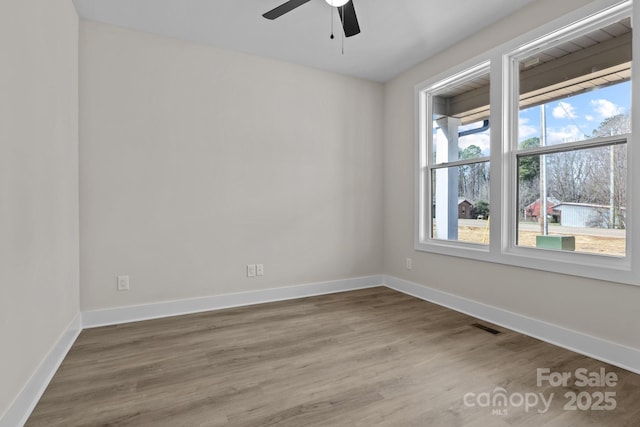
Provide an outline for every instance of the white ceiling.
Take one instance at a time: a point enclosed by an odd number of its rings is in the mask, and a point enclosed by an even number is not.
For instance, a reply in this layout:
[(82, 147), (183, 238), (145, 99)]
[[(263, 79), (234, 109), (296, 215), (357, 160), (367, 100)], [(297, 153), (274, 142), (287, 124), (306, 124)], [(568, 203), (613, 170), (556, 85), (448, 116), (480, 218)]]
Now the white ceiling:
[[(354, 37), (345, 39), (344, 55), (341, 54), (340, 20), (336, 12), (323, 0), (314, 0), (273, 21), (262, 18), (262, 14), (286, 0), (73, 0), (81, 18), (215, 46), (383, 82), (403, 71), (536, 0), (353, 0), (362, 32)], [(329, 40), (332, 14), (336, 31), (335, 39)]]

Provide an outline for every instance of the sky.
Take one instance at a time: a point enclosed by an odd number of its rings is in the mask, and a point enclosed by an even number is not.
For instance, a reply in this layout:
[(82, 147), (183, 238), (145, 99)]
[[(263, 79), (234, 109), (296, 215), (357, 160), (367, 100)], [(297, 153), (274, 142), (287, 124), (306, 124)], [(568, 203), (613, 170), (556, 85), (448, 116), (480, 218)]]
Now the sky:
[[(630, 112), (631, 100), (631, 82), (627, 81), (622, 83), (598, 89), (545, 104), (545, 112), (547, 132), (547, 145), (584, 140), (597, 128), (603, 120), (609, 117)], [(540, 126), (541, 106), (521, 110), (519, 124), (519, 142), (532, 137), (540, 137)]]
[[(583, 140), (594, 131), (605, 118), (629, 112), (631, 105), (631, 81), (622, 83), (594, 90), (577, 95), (551, 102), (545, 105), (545, 112), (547, 132), (547, 145)], [(520, 111), (519, 122), (519, 142), (532, 137), (540, 137), (540, 126), (541, 106), (536, 106)], [(480, 147), (485, 155), (488, 155), (490, 142), (489, 131), (460, 138), (459, 145), (461, 150), (473, 144)], [(478, 123), (460, 127), (461, 130), (479, 127), (482, 123)]]

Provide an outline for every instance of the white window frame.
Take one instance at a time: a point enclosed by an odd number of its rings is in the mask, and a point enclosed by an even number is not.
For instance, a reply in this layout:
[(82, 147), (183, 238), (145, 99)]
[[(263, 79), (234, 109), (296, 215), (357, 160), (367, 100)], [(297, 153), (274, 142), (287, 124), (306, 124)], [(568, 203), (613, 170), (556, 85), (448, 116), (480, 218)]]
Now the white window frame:
[[(632, 165), (640, 163), (640, 149), (634, 149), (632, 139), (627, 139), (627, 190), (626, 257), (620, 257), (583, 253), (544, 250), (516, 245), (517, 221), (517, 155), (525, 152), (517, 148), (519, 94), (518, 85), (517, 60), (533, 47), (542, 47), (563, 38), (571, 38), (628, 16), (635, 22), (640, 9), (632, 7), (632, 1), (599, 0), (566, 15), (421, 83), (415, 87), (416, 122), (416, 209), (414, 246), (416, 250), (517, 266), (627, 284), (640, 285), (640, 229), (635, 226), (634, 216), (640, 211), (640, 197), (635, 197), (634, 180), (640, 178)], [(429, 164), (431, 154), (430, 141), (432, 133), (429, 92), (490, 64), (491, 140), (490, 171), (491, 217), (489, 246), (459, 241), (432, 239), (430, 235), (431, 202)], [(640, 98), (638, 84), (632, 84), (632, 135), (640, 135), (640, 120), (636, 120)], [(633, 31), (633, 46), (632, 82), (640, 82), (640, 71), (636, 65), (636, 58), (640, 58), (640, 31)]]
[(419, 185), (425, 190), (420, 192), (418, 234), (418, 241), (423, 242), (427, 241), (429, 245), (444, 247), (464, 247), (471, 250), (482, 251), (488, 251), (488, 245), (483, 245), (457, 240), (435, 239), (431, 236), (433, 213), (433, 204), (431, 203), (432, 171), (475, 163), (490, 161), (490, 156), (485, 156), (478, 158), (439, 163), (433, 159), (434, 143), (432, 139), (433, 131), (433, 97), (437, 95), (438, 91), (460, 82), (471, 80), (476, 77), (490, 73), (490, 61), (483, 61), (478, 64), (447, 77), (424, 86), (418, 93), (419, 99), (419, 112), (420, 128), (424, 133), (420, 140), (418, 161)]

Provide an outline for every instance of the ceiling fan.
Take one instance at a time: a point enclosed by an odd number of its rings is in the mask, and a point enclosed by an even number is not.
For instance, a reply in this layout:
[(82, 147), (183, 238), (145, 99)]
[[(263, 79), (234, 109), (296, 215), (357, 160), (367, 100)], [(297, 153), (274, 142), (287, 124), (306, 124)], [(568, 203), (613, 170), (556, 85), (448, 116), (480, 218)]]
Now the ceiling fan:
[[(345, 36), (350, 37), (360, 33), (360, 29), (356, 15), (355, 9), (352, 0), (324, 0), (330, 5), (337, 8), (343, 27)], [(263, 14), (263, 17), (272, 20), (273, 20), (312, 0), (290, 0)]]

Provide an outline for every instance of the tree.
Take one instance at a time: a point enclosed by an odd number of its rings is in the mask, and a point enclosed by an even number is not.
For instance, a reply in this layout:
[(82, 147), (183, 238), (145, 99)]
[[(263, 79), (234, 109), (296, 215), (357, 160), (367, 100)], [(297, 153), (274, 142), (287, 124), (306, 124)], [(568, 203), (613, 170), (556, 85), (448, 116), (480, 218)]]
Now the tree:
[[(520, 158), (519, 167), (519, 175), (520, 181), (530, 181), (537, 180), (540, 170), (540, 160), (539, 156), (528, 156)], [(523, 141), (519, 144), (520, 149), (532, 148), (540, 146), (540, 140), (537, 136)]]
[[(594, 159), (594, 167), (609, 171), (608, 175), (598, 174), (600, 182), (593, 186), (593, 190), (597, 192), (602, 204), (610, 206), (610, 211), (606, 222), (610, 228), (625, 228), (626, 190), (627, 164), (626, 145), (618, 145), (611, 147), (605, 147), (606, 152)], [(620, 114), (604, 119), (593, 132), (591, 137), (603, 137), (626, 134), (631, 132), (631, 119), (629, 114)]]
[[(540, 168), (540, 156), (536, 155), (524, 156), (519, 158), (518, 169), (519, 178), (518, 189), (518, 193), (520, 212), (524, 217), (524, 209), (539, 198), (540, 190), (539, 180)], [(531, 148), (540, 146), (540, 140), (537, 136), (520, 142), (519, 147), (522, 149)]]
[(599, 125), (592, 133), (592, 137), (604, 137), (608, 136), (619, 135), (631, 132), (631, 122), (629, 114), (620, 114), (604, 119)]
[[(459, 168), (459, 174), (458, 189), (460, 197), (468, 198), (470, 200), (475, 200), (483, 198), (488, 198), (488, 194), (489, 172), (487, 163), (482, 162), (461, 166)], [(475, 145), (470, 145), (463, 150), (458, 151), (460, 160), (482, 157), (482, 152), (481, 148)]]
[(580, 150), (578, 151), (567, 151), (547, 156), (547, 186), (549, 196), (558, 200), (566, 202), (579, 203), (598, 203), (595, 192), (588, 190), (602, 173), (593, 167), (593, 153), (588, 150)]
[[(547, 188), (549, 196), (564, 202), (596, 204), (604, 207), (598, 211), (598, 215), (590, 220), (591, 226), (607, 226), (611, 228), (625, 228), (627, 163), (626, 144), (617, 145), (599, 147), (580, 150), (570, 150), (546, 156), (547, 160)], [(599, 138), (625, 134), (630, 132), (630, 116), (626, 114), (621, 114), (604, 119), (588, 138)], [(520, 169), (520, 178), (528, 178), (534, 174), (530, 173), (536, 166), (527, 165), (524, 170)], [(523, 194), (527, 194), (521, 181), (521, 203)], [(528, 160), (525, 156), (521, 161)]]
[(484, 200), (480, 200), (475, 203), (475, 204), (472, 210), (472, 213), (474, 217), (482, 216), (482, 217), (486, 219), (489, 217), (490, 211), (490, 206), (488, 202)]

